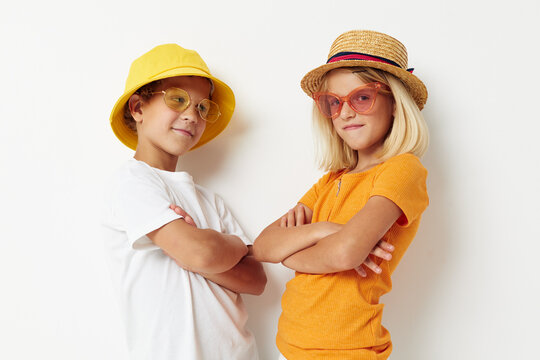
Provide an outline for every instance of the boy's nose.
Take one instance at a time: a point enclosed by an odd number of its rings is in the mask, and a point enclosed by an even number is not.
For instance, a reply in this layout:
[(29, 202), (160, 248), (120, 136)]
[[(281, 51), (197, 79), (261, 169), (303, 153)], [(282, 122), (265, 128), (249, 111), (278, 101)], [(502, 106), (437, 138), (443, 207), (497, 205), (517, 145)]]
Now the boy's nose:
[(180, 118), (185, 121), (195, 122), (195, 124), (198, 120), (198, 112), (196, 108), (193, 104), (189, 104), (191, 105), (180, 114)]

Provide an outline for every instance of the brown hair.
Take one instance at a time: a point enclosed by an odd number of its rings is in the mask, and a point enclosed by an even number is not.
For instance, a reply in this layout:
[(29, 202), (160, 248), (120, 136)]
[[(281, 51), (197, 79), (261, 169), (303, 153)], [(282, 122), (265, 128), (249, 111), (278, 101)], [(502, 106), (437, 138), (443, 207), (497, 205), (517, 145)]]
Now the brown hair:
[[(161, 80), (157, 80), (150, 83), (144, 85), (133, 93), (140, 95), (144, 101), (148, 101), (152, 96), (156, 87), (161, 83)], [(129, 98), (128, 101), (124, 104), (124, 108), (123, 117), (124, 122), (129, 129), (137, 133), (136, 123), (131, 113), (129, 106)]]

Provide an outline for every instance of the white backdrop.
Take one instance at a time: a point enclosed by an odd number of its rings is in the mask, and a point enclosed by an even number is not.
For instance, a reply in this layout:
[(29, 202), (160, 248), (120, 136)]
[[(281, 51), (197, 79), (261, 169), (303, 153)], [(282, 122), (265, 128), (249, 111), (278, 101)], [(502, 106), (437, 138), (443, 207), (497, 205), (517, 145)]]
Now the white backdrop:
[[(431, 201), (416, 239), (394, 275), (394, 290), (382, 299), (386, 306), (383, 322), (393, 335), (394, 352), (390, 359), (537, 359), (540, 291), (536, 261), (539, 250), (540, 154), (538, 109), (540, 9), (537, 0), (440, 2), (427, 0), (363, 2), (353, 1), (159, 1), (34, 1), (3, 4), (0, 11), (0, 143), (2, 227), (0, 254), (0, 359), (126, 359), (120, 321), (99, 232), (100, 189), (106, 177), (133, 153), (116, 140), (108, 124), (110, 110), (122, 91), (131, 61), (157, 44), (173, 42), (199, 51), (213, 72), (234, 89), (238, 106), (230, 126), (218, 139), (184, 157), (179, 166), (190, 171), (198, 182), (221, 194), (252, 238), (294, 203), (321, 176), (314, 163), (309, 101), (298, 85), (303, 74), (325, 61), (330, 44), (341, 32), (357, 28), (384, 31), (400, 39), (409, 48), (409, 64), (430, 90), (424, 114), (430, 127), (432, 143), (423, 161), (429, 172), (428, 183)], [(245, 296), (250, 314), (249, 324), (256, 336), (262, 360), (277, 358), (274, 340), (282, 290), (292, 273), (279, 265), (267, 265), (269, 283), (261, 297)]]

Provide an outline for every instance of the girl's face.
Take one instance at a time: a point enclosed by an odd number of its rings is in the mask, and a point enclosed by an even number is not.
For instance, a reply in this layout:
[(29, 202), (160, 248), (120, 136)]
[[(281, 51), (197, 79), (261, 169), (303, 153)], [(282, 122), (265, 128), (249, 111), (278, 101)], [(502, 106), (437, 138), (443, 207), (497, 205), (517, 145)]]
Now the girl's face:
[[(350, 147), (358, 152), (359, 157), (366, 156), (374, 156), (380, 150), (393, 122), (394, 102), (392, 96), (378, 93), (372, 109), (366, 114), (359, 114), (352, 109), (346, 101), (343, 105), (340, 114), (332, 119), (333, 125), (337, 133), (345, 142)], [(336, 69), (329, 72), (327, 76), (328, 91), (342, 97), (346, 96), (353, 90), (365, 84), (367, 84), (349, 70), (345, 69)]]
[[(177, 157), (187, 152), (199, 141), (206, 127), (206, 121), (202, 119), (196, 107), (202, 100), (209, 98), (210, 84), (207, 79), (199, 77), (174, 77), (162, 80), (161, 84), (154, 90), (155, 94), (147, 101), (141, 103), (141, 115), (138, 124), (138, 138), (139, 144), (144, 146), (149, 151), (166, 156)], [(183, 112), (178, 112), (170, 108), (164, 101), (162, 91), (172, 87), (181, 88), (188, 92), (191, 100), (189, 105)]]

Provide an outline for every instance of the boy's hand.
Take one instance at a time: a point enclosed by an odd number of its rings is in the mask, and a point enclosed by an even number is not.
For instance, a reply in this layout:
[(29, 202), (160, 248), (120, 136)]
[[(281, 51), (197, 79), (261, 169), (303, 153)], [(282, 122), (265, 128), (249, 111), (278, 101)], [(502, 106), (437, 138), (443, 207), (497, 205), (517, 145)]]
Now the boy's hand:
[[(392, 245), (383, 240), (380, 240), (375, 247), (371, 250), (370, 254), (387, 261), (391, 260), (392, 256), (391, 252), (396, 248)], [(364, 266), (371, 270), (377, 274), (381, 274), (382, 270), (370, 257), (367, 257), (363, 264), (355, 268), (356, 272), (362, 277), (366, 277), (367, 273), (363, 267)]]
[(197, 227), (196, 224), (191, 216), (181, 208), (178, 206), (174, 204), (171, 204), (170, 207), (171, 210), (175, 211), (175, 213), (176, 213), (184, 218), (184, 221), (190, 225)]

